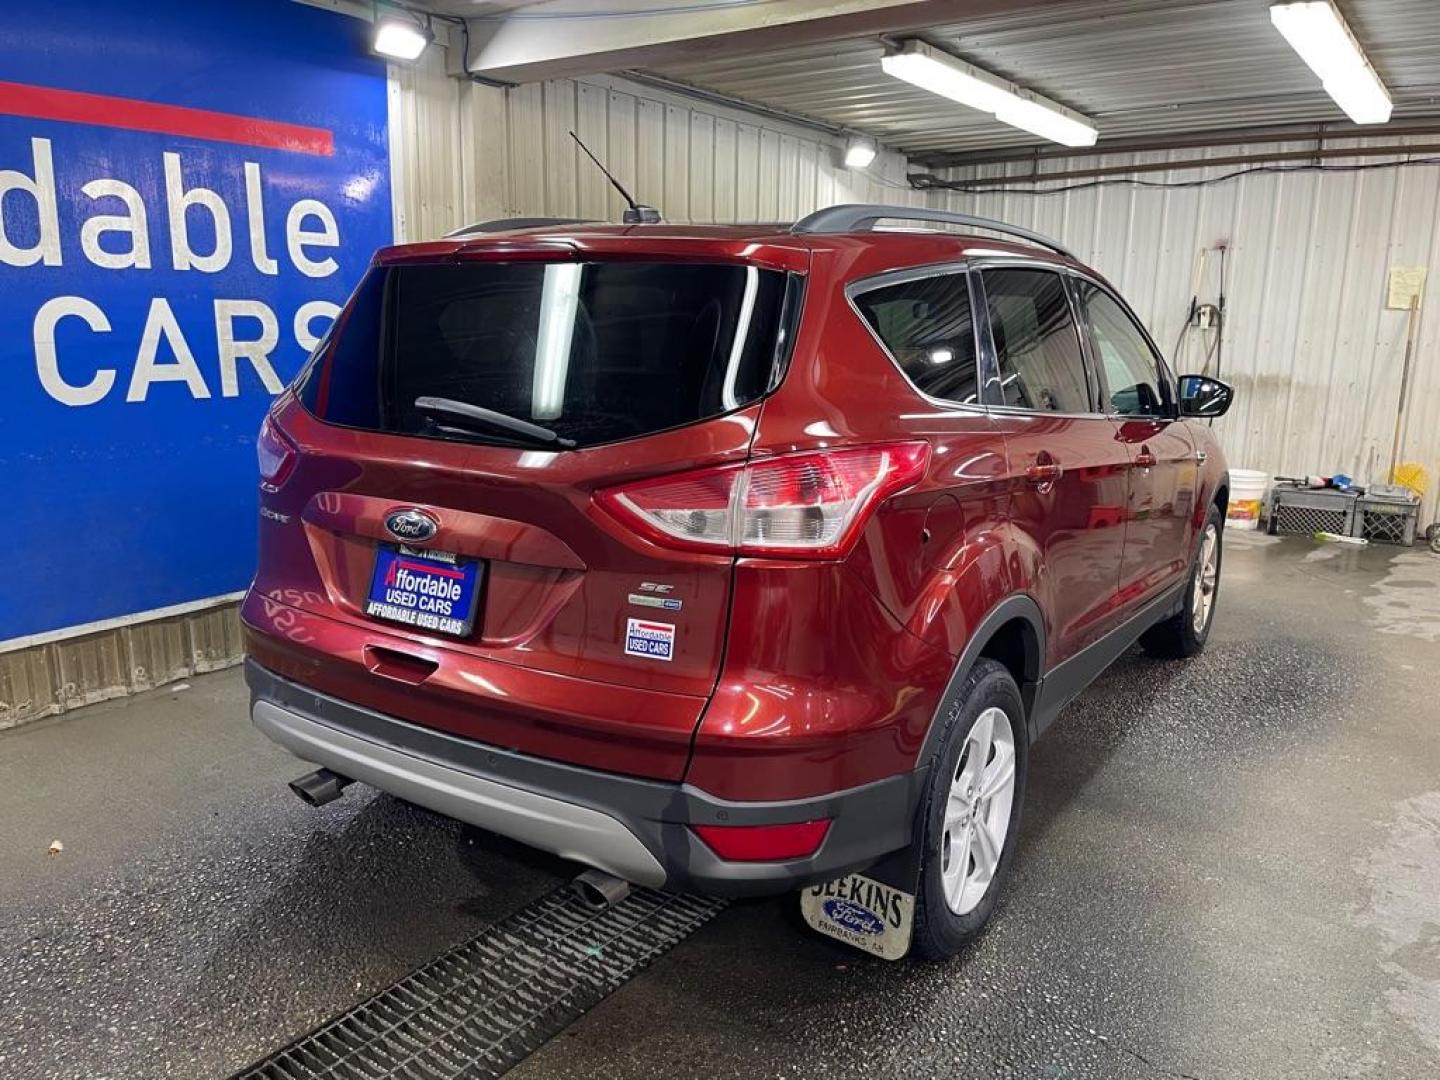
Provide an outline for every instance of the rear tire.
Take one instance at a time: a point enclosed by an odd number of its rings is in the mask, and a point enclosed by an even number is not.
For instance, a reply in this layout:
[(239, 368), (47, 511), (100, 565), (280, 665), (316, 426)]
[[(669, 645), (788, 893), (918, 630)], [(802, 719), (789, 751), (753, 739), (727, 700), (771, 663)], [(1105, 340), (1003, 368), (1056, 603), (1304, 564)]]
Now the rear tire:
[(1201, 533), (1199, 546), (1184, 591), (1184, 604), (1177, 614), (1157, 624), (1140, 637), (1142, 648), (1151, 656), (1164, 659), (1186, 659), (1203, 651), (1213, 621), (1218, 594), (1223, 551), (1223, 521), (1219, 508), (1212, 505)]
[(947, 727), (929, 779), (917, 839), (923, 853), (912, 939), (912, 952), (928, 960), (950, 959), (983, 929), (993, 912), (1011, 866), (1017, 844), (1028, 759), (1028, 738), (1023, 704), (1018, 687), (1007, 668), (992, 659), (980, 659), (971, 670), (957, 700), (943, 721)]

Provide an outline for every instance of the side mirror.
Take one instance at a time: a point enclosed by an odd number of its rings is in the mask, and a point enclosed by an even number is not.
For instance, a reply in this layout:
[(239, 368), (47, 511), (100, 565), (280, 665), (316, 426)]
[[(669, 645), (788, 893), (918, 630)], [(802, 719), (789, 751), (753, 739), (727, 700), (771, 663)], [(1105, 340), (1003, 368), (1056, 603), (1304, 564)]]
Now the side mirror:
[(1190, 374), (1179, 377), (1180, 413), (1182, 417), (1189, 417), (1211, 419), (1224, 415), (1230, 407), (1234, 394), (1231, 386), (1216, 379), (1202, 375)]

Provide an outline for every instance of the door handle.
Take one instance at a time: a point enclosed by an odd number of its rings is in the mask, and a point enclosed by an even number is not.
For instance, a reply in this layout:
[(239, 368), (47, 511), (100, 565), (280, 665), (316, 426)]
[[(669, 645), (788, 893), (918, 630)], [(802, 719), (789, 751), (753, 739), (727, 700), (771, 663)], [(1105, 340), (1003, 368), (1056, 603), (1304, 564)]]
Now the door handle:
[(1143, 448), (1136, 456), (1133, 463), (1135, 467), (1147, 469), (1157, 466), (1157, 458), (1148, 448)]

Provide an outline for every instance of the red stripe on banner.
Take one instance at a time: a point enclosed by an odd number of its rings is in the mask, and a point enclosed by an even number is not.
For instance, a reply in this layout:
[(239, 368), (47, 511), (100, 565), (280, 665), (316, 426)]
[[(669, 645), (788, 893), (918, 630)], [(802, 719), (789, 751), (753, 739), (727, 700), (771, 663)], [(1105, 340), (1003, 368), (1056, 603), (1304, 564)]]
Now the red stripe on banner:
[(331, 130), (200, 109), (155, 103), (133, 99), (0, 81), (0, 114), (181, 136), (324, 156), (334, 155), (334, 142)]

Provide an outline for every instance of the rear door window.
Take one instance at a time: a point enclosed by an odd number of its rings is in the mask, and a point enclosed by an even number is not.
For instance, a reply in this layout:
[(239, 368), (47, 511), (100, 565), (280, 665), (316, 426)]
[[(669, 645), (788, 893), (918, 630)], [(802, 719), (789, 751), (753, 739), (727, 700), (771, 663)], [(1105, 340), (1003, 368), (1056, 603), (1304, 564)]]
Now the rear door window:
[(1095, 355), (1105, 376), (1108, 411), (1127, 416), (1168, 416), (1168, 388), (1161, 376), (1158, 359), (1143, 332), (1120, 303), (1093, 282), (1080, 282), (1080, 292), (1089, 325)]
[(787, 292), (787, 274), (747, 265), (620, 262), (481, 262), (383, 267), (371, 271), (302, 382), (301, 399), (313, 413), (331, 423), (404, 435), (496, 443), (525, 442), (499, 428), (416, 408), (422, 397), (475, 407), (545, 428), (581, 447), (654, 433), (733, 411), (764, 395), (782, 357), (780, 325)]
[(967, 278), (963, 270), (909, 280), (865, 290), (854, 297), (856, 307), (915, 388), (932, 397), (964, 404), (977, 404), (978, 394), (975, 340)]
[(999, 368), (1002, 397), (998, 404), (1031, 410), (1067, 413), (1089, 413), (1093, 410), (1079, 334), (1061, 275), (1053, 271), (1016, 267), (984, 270), (982, 277), (991, 332)]

